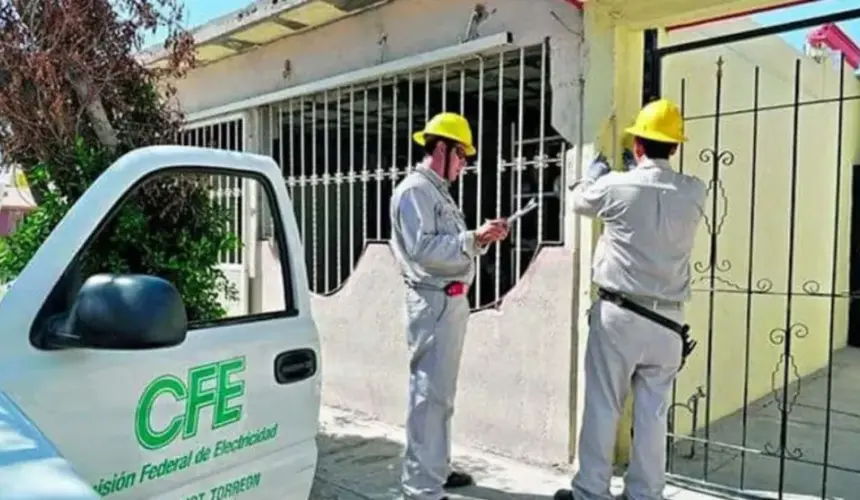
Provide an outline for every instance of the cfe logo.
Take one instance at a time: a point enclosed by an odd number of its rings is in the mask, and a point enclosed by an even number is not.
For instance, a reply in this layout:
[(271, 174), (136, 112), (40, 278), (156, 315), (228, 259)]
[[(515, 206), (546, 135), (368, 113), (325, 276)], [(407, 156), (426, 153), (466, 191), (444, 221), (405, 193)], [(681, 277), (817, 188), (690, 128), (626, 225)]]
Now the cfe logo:
[[(241, 373), (245, 368), (245, 357), (237, 357), (218, 362), (205, 364), (190, 368), (185, 381), (173, 375), (167, 374), (154, 379), (144, 390), (139, 400), (135, 417), (135, 434), (140, 445), (149, 450), (156, 450), (165, 447), (181, 435), (182, 440), (194, 437), (199, 429), (202, 409), (210, 407), (212, 416), (211, 429), (215, 430), (237, 422), (242, 418), (242, 405), (235, 400), (242, 397), (245, 392), (245, 383), (243, 379), (231, 380), (231, 376)], [(183, 404), (184, 410), (175, 416), (165, 425), (153, 425), (153, 414), (156, 402), (165, 398)]]

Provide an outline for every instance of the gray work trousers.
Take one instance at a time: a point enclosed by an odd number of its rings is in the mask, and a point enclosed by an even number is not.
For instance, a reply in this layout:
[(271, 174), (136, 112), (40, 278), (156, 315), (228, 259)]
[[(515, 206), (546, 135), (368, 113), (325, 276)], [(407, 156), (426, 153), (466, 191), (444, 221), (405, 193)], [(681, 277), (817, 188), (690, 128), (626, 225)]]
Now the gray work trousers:
[[(625, 400), (632, 385), (634, 399), (632, 451), (624, 487), (627, 500), (661, 500), (665, 484), (666, 434), (668, 399), (673, 381), (680, 367), (682, 343), (677, 333), (609, 302), (598, 300), (592, 307), (589, 318), (589, 335), (586, 348), (584, 413), (578, 448), (580, 467), (572, 482), (575, 500), (611, 500), (610, 485), (617, 428)], [(677, 322), (683, 322), (682, 307), (655, 307), (654, 311)]]
[(451, 443), (450, 428), (462, 352), (470, 310), (466, 296), (449, 297), (441, 290), (408, 288), (406, 294), (407, 341), (410, 354), (409, 392), (406, 425), (406, 444), (402, 474), (402, 485), (404, 497), (411, 500), (438, 500), (445, 496), (443, 486), (449, 473)]

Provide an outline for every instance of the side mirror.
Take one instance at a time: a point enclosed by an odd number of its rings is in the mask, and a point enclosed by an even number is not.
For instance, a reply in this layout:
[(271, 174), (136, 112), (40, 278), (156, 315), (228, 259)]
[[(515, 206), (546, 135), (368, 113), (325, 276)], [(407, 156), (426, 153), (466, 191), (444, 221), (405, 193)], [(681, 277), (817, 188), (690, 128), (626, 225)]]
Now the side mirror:
[(178, 290), (169, 282), (161, 278), (144, 275), (118, 275), (100, 274), (88, 278), (79, 291), (69, 314), (49, 320), (42, 342), (46, 348), (86, 348), (132, 350), (152, 349), (177, 346), (185, 340), (188, 327), (186, 311)]

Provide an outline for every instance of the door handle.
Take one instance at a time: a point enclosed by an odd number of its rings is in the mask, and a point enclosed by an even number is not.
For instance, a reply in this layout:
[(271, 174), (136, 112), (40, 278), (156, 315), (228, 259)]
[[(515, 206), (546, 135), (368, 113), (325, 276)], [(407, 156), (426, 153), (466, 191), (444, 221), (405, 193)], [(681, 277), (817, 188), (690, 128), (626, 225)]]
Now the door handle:
[(311, 349), (299, 349), (280, 353), (276, 356), (274, 364), (274, 371), (275, 379), (279, 385), (289, 384), (308, 379), (317, 373), (318, 366), (316, 353)]

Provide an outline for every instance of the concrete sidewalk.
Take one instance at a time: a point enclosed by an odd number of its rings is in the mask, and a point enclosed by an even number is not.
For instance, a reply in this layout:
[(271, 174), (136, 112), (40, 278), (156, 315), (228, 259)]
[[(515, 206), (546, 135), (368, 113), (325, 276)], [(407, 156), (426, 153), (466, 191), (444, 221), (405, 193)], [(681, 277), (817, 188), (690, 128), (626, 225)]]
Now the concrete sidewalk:
[[(404, 431), (400, 428), (384, 425), (362, 416), (339, 410), (324, 408), (321, 415), (321, 430), (319, 438), (320, 456), (316, 480), (310, 500), (392, 500), (400, 498), (398, 483)], [(454, 446), (454, 462), (474, 475), (478, 485), (452, 494), (451, 499), (500, 500), (550, 500), (557, 489), (569, 486), (572, 471), (568, 470), (536, 467), (462, 446)], [(664, 494), (668, 500), (714, 500), (727, 497), (710, 496), (669, 487)], [(622, 484), (620, 478), (614, 482), (613, 493), (621, 494)]]

